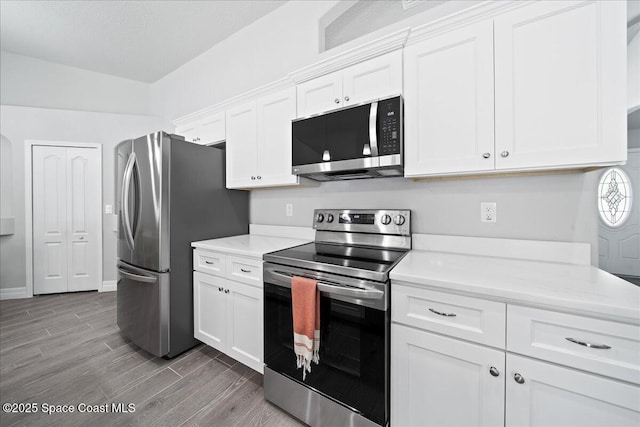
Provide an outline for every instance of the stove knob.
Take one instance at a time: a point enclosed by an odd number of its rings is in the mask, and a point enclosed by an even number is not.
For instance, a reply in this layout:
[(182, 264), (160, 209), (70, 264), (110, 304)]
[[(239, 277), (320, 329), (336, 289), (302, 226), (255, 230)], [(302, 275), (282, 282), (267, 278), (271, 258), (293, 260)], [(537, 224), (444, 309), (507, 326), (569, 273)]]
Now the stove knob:
[(334, 216), (332, 214), (328, 214), (327, 217), (327, 221), (328, 223), (332, 223), (334, 219)]
[(399, 226), (403, 225), (405, 222), (405, 217), (402, 215), (398, 215), (394, 217), (394, 223)]
[(391, 223), (392, 219), (390, 215), (386, 214), (381, 217), (381, 223), (384, 225), (388, 225)]
[(320, 223), (324, 221), (324, 214), (320, 213), (318, 213), (316, 219), (317, 222)]

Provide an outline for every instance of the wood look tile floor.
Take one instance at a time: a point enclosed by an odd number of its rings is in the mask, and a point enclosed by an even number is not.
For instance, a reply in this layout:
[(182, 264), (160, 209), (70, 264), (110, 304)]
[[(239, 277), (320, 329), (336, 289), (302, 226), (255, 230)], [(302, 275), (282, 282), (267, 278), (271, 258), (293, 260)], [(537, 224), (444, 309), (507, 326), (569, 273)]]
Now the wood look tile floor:
[[(264, 400), (261, 375), (206, 345), (201, 345), (171, 360), (154, 357), (122, 337), (116, 324), (116, 293), (83, 292), (34, 297), (29, 299), (0, 301), (0, 403), (38, 403), (38, 413), (0, 413), (0, 426), (183, 426), (303, 426), (299, 421)], [(112, 404), (135, 405), (135, 412), (123, 413), (79, 413), (80, 408), (90, 407), (99, 410)], [(43, 405), (73, 405), (74, 413), (42, 414)]]

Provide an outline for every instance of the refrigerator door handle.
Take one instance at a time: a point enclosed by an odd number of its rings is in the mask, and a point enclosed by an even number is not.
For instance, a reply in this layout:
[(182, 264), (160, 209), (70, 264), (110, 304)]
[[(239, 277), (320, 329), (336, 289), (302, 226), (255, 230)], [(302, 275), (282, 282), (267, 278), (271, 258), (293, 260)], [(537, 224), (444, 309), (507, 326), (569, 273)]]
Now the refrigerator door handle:
[(154, 283), (157, 282), (157, 278), (152, 276), (145, 276), (131, 273), (121, 268), (118, 268), (118, 273), (122, 275), (123, 276), (138, 282), (150, 283)]
[(123, 182), (122, 198), (121, 203), (123, 214), (122, 222), (123, 222), (125, 238), (130, 249), (132, 252), (134, 249), (134, 242), (129, 209), (130, 192), (131, 180), (136, 159), (135, 153), (131, 153), (128, 158), (124, 173)]

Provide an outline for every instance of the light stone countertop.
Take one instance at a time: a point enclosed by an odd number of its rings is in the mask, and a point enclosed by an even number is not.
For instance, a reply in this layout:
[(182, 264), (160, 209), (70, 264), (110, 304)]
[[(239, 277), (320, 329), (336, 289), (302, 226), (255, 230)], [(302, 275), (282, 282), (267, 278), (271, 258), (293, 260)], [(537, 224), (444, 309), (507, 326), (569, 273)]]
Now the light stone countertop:
[(221, 238), (192, 242), (191, 246), (197, 248), (254, 258), (262, 258), (264, 254), (275, 251), (307, 243), (313, 240), (284, 237), (279, 237), (250, 234)]
[(431, 289), (515, 304), (524, 305), (598, 317), (616, 321), (640, 325), (640, 287), (590, 265), (547, 262), (418, 250), (411, 250), (390, 273), (393, 294), (393, 283), (401, 283), (427, 287)]

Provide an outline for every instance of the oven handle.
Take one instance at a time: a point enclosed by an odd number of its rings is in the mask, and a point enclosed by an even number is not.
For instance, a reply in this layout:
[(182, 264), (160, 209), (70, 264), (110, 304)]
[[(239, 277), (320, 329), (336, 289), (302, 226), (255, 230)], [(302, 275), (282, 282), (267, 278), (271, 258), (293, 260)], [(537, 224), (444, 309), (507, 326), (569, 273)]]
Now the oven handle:
[[(322, 292), (330, 294), (363, 299), (382, 299), (386, 293), (382, 291), (374, 289), (346, 287), (338, 285), (333, 285), (319, 281), (317, 281), (317, 289)], [(272, 270), (265, 270), (265, 273), (280, 279), (277, 283), (272, 283), (281, 287), (290, 288), (291, 286), (291, 278), (295, 275)]]

